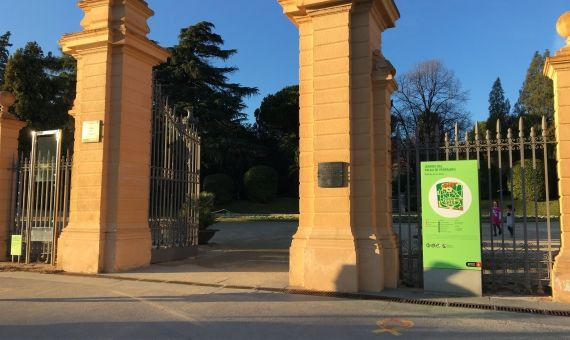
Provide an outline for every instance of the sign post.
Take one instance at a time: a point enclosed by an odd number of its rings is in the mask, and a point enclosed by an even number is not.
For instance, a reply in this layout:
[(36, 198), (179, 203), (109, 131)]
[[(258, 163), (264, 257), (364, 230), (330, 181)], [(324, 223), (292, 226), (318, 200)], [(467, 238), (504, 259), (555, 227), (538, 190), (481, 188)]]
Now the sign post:
[(17, 256), (18, 258), (18, 263), (20, 258), (22, 254), (22, 235), (11, 235), (11, 240), (10, 255), (13, 257)]
[(481, 239), (480, 228), (479, 190), (477, 161), (446, 161), (442, 162), (421, 162), (423, 260), (424, 276), (424, 289), (427, 291), (465, 295), (482, 296), (482, 288)]

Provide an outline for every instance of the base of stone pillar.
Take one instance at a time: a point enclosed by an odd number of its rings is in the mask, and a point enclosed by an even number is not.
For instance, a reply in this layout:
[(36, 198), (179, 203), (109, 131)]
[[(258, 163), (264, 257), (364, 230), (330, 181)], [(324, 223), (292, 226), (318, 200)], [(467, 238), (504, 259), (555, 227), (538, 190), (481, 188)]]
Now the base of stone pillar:
[(399, 251), (400, 251), (398, 244), (397, 237), (394, 233), (391, 236), (383, 237), (380, 242), (381, 244), (381, 252), (383, 257), (384, 263), (384, 289), (394, 289), (398, 288), (399, 283), (400, 267)]
[[(310, 239), (306, 241), (306, 246), (302, 247), (302, 242), (294, 242), (291, 248), (290, 259), (290, 286), (317, 291), (358, 292), (358, 273), (356, 263), (356, 252), (354, 240), (330, 240)], [(302, 266), (297, 265), (302, 261)]]
[(69, 225), (62, 233), (58, 242), (57, 267), (67, 272), (96, 274), (101, 273), (120, 272), (148, 266), (151, 259), (151, 247), (150, 230), (134, 230), (108, 233), (104, 234), (100, 232), (100, 226), (84, 226), (80, 228)]
[(294, 287), (304, 287), (304, 271), (305, 251), (307, 242), (307, 238), (297, 238), (296, 239), (294, 235), (290, 249), (289, 258), (289, 286)]
[(553, 300), (557, 302), (570, 303), (570, 259), (566, 258), (562, 259), (556, 257), (556, 260), (552, 275)]
[(58, 241), (57, 248), (56, 264), (57, 268), (67, 272), (96, 274), (102, 272), (102, 262), (100, 258), (102, 250), (102, 238), (97, 226), (75, 228), (70, 224), (61, 234)]
[(381, 251), (381, 246), (376, 239), (362, 239), (357, 240), (358, 268), (359, 290), (365, 292), (379, 292), (385, 289), (384, 280), (385, 273), (384, 262), (384, 256)]
[(9, 253), (8, 240), (6, 240), (0, 239), (0, 261), (5, 261), (9, 260)]

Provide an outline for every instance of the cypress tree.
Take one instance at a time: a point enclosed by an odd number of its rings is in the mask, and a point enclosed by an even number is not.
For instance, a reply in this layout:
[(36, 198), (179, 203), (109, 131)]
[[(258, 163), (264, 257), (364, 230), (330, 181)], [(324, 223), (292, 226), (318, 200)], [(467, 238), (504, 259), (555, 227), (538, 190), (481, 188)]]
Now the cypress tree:
[(520, 91), (519, 98), (515, 106), (515, 114), (519, 117), (524, 117), (526, 127), (529, 128), (532, 126), (539, 129), (542, 116), (546, 116), (548, 123), (552, 127), (554, 112), (554, 101), (553, 82), (543, 74), (544, 65), (546, 58), (550, 56), (550, 52), (548, 50), (541, 54), (536, 51), (527, 71), (526, 78)]
[(492, 133), (493, 139), (496, 133), (496, 123), (498, 119), (501, 123), (501, 126), (506, 127), (510, 123), (508, 120), (511, 107), (510, 101), (506, 98), (502, 86), (500, 78), (497, 78), (493, 85), (492, 89), (489, 95), (489, 117), (487, 121), (486, 125)]
[(10, 43), (11, 31), (10, 33), (9, 31), (4, 34), (0, 36), (0, 84), (4, 84), (4, 75), (6, 67), (9, 57), (9, 53), (8, 48), (12, 46)]

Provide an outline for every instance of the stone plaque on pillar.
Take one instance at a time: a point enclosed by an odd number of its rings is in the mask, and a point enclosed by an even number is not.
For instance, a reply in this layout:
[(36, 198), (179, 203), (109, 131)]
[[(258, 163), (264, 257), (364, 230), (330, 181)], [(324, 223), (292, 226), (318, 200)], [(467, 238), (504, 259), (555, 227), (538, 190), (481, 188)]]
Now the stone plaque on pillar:
[(339, 188), (347, 186), (347, 174), (348, 164), (343, 162), (326, 162), (318, 164), (318, 184), (320, 188)]
[(82, 142), (85, 143), (99, 143), (100, 141), (101, 129), (101, 122), (102, 121), (99, 120), (95, 121), (84, 121), (82, 127)]

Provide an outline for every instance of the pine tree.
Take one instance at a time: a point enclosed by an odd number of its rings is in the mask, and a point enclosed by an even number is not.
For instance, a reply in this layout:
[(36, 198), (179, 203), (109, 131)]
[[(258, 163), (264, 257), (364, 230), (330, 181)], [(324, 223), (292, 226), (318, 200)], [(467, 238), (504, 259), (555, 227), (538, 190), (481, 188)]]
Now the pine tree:
[(510, 124), (509, 119), (509, 115), (511, 107), (510, 101), (506, 98), (501, 82), (500, 78), (497, 78), (493, 85), (492, 89), (489, 95), (489, 117), (487, 120), (486, 125), (492, 133), (494, 139), (496, 132), (496, 127), (497, 121), (500, 121), (501, 126), (505, 127)]
[(0, 84), (4, 84), (4, 75), (6, 67), (9, 57), (9, 53), (8, 48), (12, 46), (10, 43), (11, 32), (9, 31), (4, 34), (0, 36)]
[(535, 53), (528, 69), (525, 81), (520, 91), (519, 98), (515, 106), (514, 113), (519, 117), (524, 117), (526, 128), (533, 126), (538, 129), (543, 116), (546, 116), (550, 126), (552, 126), (554, 114), (554, 96), (552, 80), (545, 76), (543, 71), (546, 58), (550, 56), (550, 52), (547, 50), (542, 55), (538, 52)]
[(170, 48), (172, 55), (166, 63), (159, 66), (155, 69), (157, 81), (163, 86), (164, 93), (169, 97), (169, 101), (175, 105), (178, 114), (185, 114), (190, 111), (202, 138), (202, 172), (206, 174), (221, 172), (231, 175), (238, 182), (249, 165), (247, 159), (255, 148), (250, 140), (255, 135), (242, 123), (246, 120), (244, 98), (258, 93), (257, 88), (243, 86), (229, 81), (230, 75), (239, 69), (235, 67), (221, 65), (238, 52), (234, 49), (223, 49), (224, 41), (222, 37), (214, 32), (215, 25), (208, 22), (202, 22), (181, 30), (178, 44)]

